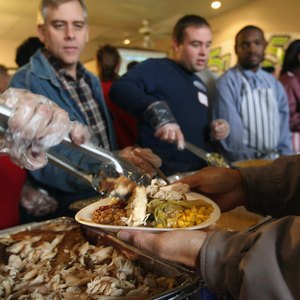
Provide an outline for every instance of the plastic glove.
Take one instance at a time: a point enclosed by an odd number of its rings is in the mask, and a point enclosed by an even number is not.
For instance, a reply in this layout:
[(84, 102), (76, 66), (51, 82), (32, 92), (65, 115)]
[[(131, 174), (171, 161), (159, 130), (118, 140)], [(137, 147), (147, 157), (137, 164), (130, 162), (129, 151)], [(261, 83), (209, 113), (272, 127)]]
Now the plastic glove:
[(73, 142), (74, 143), (78, 145), (80, 144), (84, 144), (90, 141), (92, 134), (90, 129), (86, 126), (76, 121), (73, 121), (70, 133), (70, 136)]
[(222, 119), (217, 119), (211, 122), (211, 137), (217, 140), (221, 140), (227, 138), (230, 132), (230, 126), (228, 122), (226, 120)]
[(172, 113), (168, 105), (165, 101), (157, 101), (149, 105), (149, 106), (144, 113), (144, 120), (148, 122), (151, 126), (151, 127), (155, 129), (155, 136), (161, 139), (170, 143), (176, 143), (179, 150), (184, 150), (184, 138), (183, 134)]
[(170, 143), (176, 143), (179, 150), (183, 150), (184, 148), (184, 136), (178, 124), (174, 123), (169, 123), (160, 127), (155, 130), (155, 136), (161, 139)]
[(152, 152), (152, 150), (147, 148), (131, 147), (126, 147), (118, 153), (120, 157), (127, 160), (137, 167), (138, 169), (152, 177), (156, 175), (156, 168), (158, 168), (161, 166), (162, 162), (160, 158)]
[(40, 217), (45, 216), (56, 211), (58, 204), (56, 200), (48, 195), (48, 194), (45, 190), (32, 187), (31, 185), (25, 184), (22, 190), (20, 204), (22, 205), (29, 215), (31, 215), (35, 217)]
[(59, 144), (64, 137), (70, 133), (73, 141), (77, 143), (82, 143), (89, 139), (90, 135), (88, 129), (76, 122), (72, 123), (69, 119), (68, 114), (44, 96), (33, 94), (25, 90), (19, 89), (14, 89), (10, 88), (5, 93), (0, 96), (0, 103), (12, 108), (12, 114), (8, 121), (8, 129), (5, 134), (3, 139), (0, 143), (0, 152), (9, 154), (14, 162), (20, 166), (31, 170), (43, 167), (47, 163), (46, 150), (50, 147)]

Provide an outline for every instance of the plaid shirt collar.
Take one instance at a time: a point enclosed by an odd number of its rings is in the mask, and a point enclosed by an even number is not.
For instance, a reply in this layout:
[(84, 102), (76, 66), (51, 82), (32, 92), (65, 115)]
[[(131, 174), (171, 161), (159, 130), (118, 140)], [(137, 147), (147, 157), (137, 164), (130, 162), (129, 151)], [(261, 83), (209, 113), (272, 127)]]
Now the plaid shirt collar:
[(73, 80), (79, 81), (80, 79), (85, 77), (85, 70), (83, 66), (80, 62), (78, 62), (76, 68), (77, 68), (76, 72), (77, 76), (77, 78), (75, 79), (70, 75), (69, 74), (59, 61), (53, 56), (44, 48), (42, 51), (43, 53), (46, 57), (57, 73), (58, 73), (59, 77), (64, 77), (70, 80), (75, 81)]
[(77, 104), (80, 110), (85, 117), (87, 123), (90, 127), (94, 133), (94, 134), (97, 139), (97, 144), (105, 149), (110, 150), (110, 146), (106, 130), (106, 125), (100, 107), (94, 99), (89, 84), (88, 76), (86, 76), (86, 72), (82, 64), (78, 62), (77, 65), (77, 78), (75, 79), (64, 69), (61, 63), (48, 52), (45, 50), (43, 52), (45, 56), (54, 69), (62, 85), (62, 88), (68, 92), (70, 96)]

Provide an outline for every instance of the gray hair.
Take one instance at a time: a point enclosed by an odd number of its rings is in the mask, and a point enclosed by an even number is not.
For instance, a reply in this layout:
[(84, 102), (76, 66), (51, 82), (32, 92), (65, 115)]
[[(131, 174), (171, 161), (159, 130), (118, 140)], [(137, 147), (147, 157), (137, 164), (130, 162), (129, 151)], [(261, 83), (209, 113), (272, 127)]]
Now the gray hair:
[(49, 6), (55, 7), (56, 8), (62, 4), (72, 1), (78, 1), (82, 7), (83, 8), (84, 16), (85, 20), (87, 20), (87, 9), (86, 5), (85, 0), (41, 0), (40, 2), (40, 6), (39, 6), (37, 22), (40, 25), (45, 24), (45, 23), (47, 16), (47, 10)]

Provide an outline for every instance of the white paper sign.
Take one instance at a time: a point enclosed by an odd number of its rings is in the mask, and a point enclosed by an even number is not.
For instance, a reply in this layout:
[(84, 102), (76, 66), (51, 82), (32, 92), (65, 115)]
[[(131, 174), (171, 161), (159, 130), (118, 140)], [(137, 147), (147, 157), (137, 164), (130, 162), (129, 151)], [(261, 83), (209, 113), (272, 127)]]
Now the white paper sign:
[(198, 92), (198, 99), (200, 103), (207, 107), (208, 107), (208, 100), (207, 95), (204, 94), (200, 92)]

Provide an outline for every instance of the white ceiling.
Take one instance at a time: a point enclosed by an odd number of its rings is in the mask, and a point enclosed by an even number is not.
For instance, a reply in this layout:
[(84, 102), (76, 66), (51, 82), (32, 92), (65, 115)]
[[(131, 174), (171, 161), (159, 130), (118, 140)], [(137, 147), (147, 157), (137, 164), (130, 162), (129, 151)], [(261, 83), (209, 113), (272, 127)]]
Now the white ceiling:
[[(142, 47), (142, 36), (137, 32), (142, 24), (142, 20), (147, 19), (152, 30), (151, 34), (154, 44), (153, 48), (161, 48), (161, 42), (169, 39), (172, 31), (172, 27), (179, 17), (185, 14), (198, 14), (210, 19), (225, 13), (253, 0), (223, 0), (220, 10), (213, 10), (210, 6), (211, 0), (106, 0), (86, 0), (89, 14), (90, 36), (90, 41), (82, 57), (82, 61), (87, 61), (93, 58), (96, 50), (99, 44), (110, 43), (116, 46), (121, 46), (123, 40), (127, 37), (133, 41), (130, 47)], [(0, 0), (0, 40), (1, 44), (0, 59), (0, 63), (10, 67), (15, 67), (15, 50), (18, 45), (29, 36), (36, 36), (36, 13), (39, 0)]]

